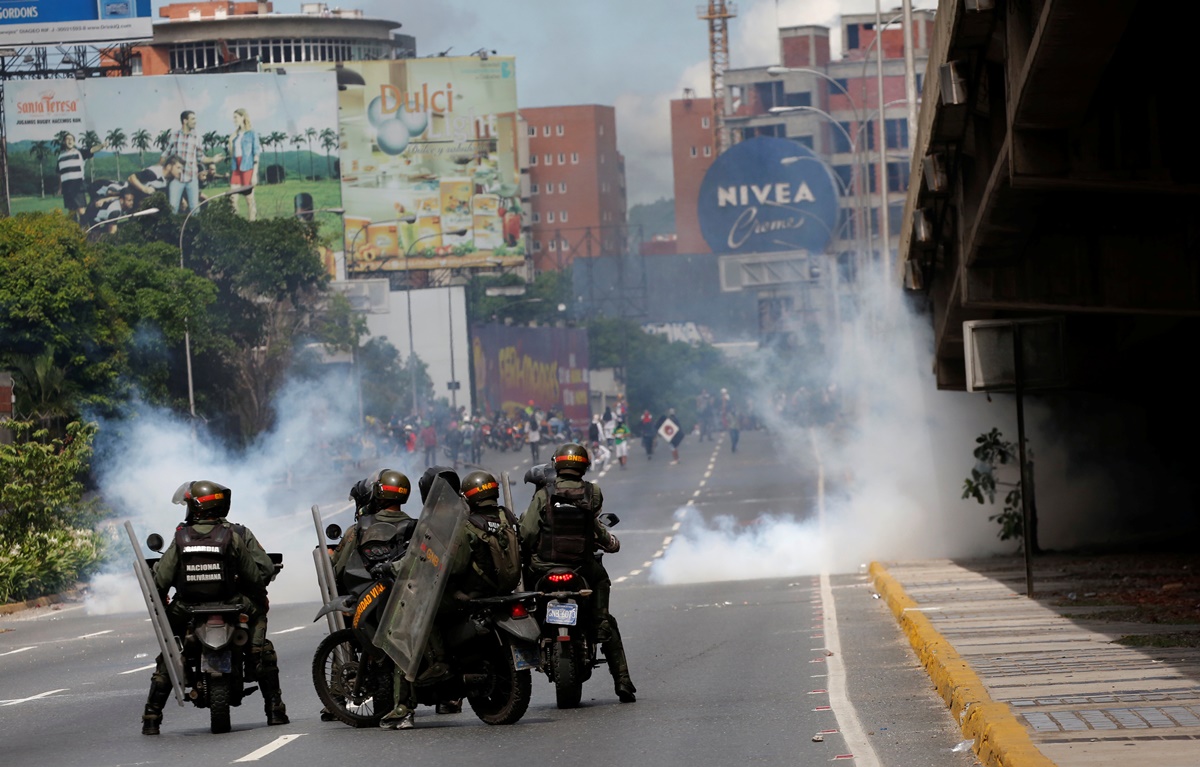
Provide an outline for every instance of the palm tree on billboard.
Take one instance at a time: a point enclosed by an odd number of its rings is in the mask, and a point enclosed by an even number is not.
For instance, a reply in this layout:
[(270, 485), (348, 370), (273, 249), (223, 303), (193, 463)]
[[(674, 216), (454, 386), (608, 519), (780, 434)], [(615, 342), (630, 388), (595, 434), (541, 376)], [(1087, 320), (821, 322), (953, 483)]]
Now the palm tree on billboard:
[(130, 145), (138, 151), (139, 161), (139, 167), (144, 167), (144, 153), (149, 150), (152, 143), (151, 136), (148, 130), (144, 129), (139, 129), (130, 136)]
[(43, 162), (54, 155), (51, 143), (47, 141), (34, 141), (31, 146), (29, 152), (34, 157), (38, 164), (39, 173), (38, 174), (41, 187), (41, 197), (45, 198), (45, 179), (43, 169)]
[(308, 150), (310, 162), (310, 177), (315, 177), (314, 162), (314, 156), (312, 150), (312, 142), (318, 135), (318, 133), (314, 127), (308, 127), (305, 132), (305, 138), (308, 145)]
[(325, 149), (327, 162), (327, 176), (333, 177), (333, 172), (330, 154), (333, 148), (337, 148), (339, 143), (338, 133), (331, 128), (327, 128), (322, 130), (319, 136), (321, 143), (321, 147)]
[(114, 153), (116, 158), (116, 174), (117, 178), (121, 178), (120, 163), (120, 152), (127, 144), (127, 136), (123, 130), (118, 127), (109, 131), (105, 138), (105, 142)]
[(172, 130), (170, 129), (165, 129), (156, 135), (153, 143), (160, 151), (160, 153), (165, 153), (168, 146), (171, 140)]
[[(90, 149), (102, 144), (100, 137), (95, 131), (89, 130), (83, 133), (78, 143), (83, 147)], [(88, 173), (89, 181), (94, 180), (94, 162), (88, 164)]]
[(306, 136), (302, 133), (296, 134), (291, 137), (291, 143), (296, 147), (297, 159), (297, 179), (303, 179), (302, 173), (301, 158), (299, 154), (300, 147), (306, 142)]
[(52, 145), (55, 153), (60, 153), (66, 150), (66, 137), (70, 133), (64, 129), (56, 133), (52, 141)]
[(280, 166), (282, 168), (280, 157), (279, 147), (287, 141), (287, 135), (282, 132), (276, 131), (271, 133), (267, 137), (270, 141), (270, 145), (275, 147), (275, 164)]

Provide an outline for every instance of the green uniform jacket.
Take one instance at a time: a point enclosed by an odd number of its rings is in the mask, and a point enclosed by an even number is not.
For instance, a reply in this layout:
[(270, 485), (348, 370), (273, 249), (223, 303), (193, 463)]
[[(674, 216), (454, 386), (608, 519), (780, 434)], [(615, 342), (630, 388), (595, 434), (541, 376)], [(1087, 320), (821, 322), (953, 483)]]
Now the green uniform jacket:
[[(543, 530), (547, 527), (546, 516), (550, 494), (550, 484), (537, 490), (520, 521), (519, 533), (522, 550), (530, 553), (530, 561), (533, 568), (544, 568), (556, 564), (542, 561), (538, 555), (539, 539)], [(615, 553), (619, 548), (619, 542), (599, 519), (603, 504), (602, 492), (597, 484), (579, 480), (562, 479), (557, 481), (560, 486), (566, 489), (579, 488), (589, 484), (592, 486), (592, 514), (595, 521), (595, 542), (598, 549), (609, 553)]]
[[(452, 597), (456, 590), (475, 597), (499, 596), (501, 592), (492, 578), (495, 570), (487, 544), (479, 545), (483, 538), (482, 532), (471, 523), (469, 518), (464, 525), (456, 551), (448, 570), (450, 578), (447, 583), (446, 593)], [(493, 517), (502, 522), (507, 522), (508, 516), (502, 506), (478, 506), (473, 513)]]
[[(191, 526), (201, 535), (212, 531), (218, 524), (233, 528), (231, 550), (237, 565), (239, 579), (237, 585), (238, 591), (254, 601), (266, 604), (267, 586), (275, 576), (275, 569), (270, 557), (248, 528), (233, 525), (226, 520), (198, 522)], [(156, 587), (160, 593), (165, 595), (174, 583), (179, 565), (179, 554), (173, 538), (171, 543), (154, 568), (154, 578)]]
[[(345, 534), (335, 550), (333, 557), (333, 567), (336, 576), (341, 577), (357, 548), (357, 540), (359, 533), (357, 522)], [(374, 513), (376, 521), (397, 525), (403, 522), (411, 521), (413, 518), (399, 508), (385, 509)]]

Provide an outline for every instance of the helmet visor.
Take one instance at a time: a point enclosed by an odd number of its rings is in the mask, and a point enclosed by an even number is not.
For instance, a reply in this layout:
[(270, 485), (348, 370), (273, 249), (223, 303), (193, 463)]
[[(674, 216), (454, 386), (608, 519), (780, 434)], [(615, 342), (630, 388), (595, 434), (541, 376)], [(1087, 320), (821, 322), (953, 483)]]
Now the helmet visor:
[(187, 495), (193, 482), (189, 481), (186, 481), (176, 490), (172, 498), (172, 503), (178, 505), (186, 505)]

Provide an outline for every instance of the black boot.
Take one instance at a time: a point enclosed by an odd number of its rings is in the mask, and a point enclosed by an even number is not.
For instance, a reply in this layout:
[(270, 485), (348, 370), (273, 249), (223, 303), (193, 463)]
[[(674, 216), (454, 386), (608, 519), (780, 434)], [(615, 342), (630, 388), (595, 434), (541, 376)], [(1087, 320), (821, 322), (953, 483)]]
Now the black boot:
[(260, 669), (258, 676), (259, 686), (264, 699), (264, 710), (269, 726), (289, 724), (290, 720), (287, 715), (286, 707), (282, 700), (278, 671), (272, 670)]
[(163, 708), (170, 695), (172, 689), (169, 683), (163, 684), (159, 679), (153, 678), (142, 718), (142, 735), (160, 735)]

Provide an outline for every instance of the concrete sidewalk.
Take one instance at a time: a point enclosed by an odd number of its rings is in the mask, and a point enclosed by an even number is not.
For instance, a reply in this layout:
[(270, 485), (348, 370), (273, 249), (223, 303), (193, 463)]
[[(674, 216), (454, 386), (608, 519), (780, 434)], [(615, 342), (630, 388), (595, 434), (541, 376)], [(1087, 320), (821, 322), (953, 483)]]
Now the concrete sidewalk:
[(1076, 615), (1068, 619), (1048, 603), (1024, 597), (1024, 568), (1018, 559), (957, 562), (946, 560), (871, 564), (871, 575), (877, 591), (885, 599), (938, 690), (984, 765), (1010, 767), (1129, 767), (1197, 767), (1200, 763), (1200, 648), (1132, 648), (1112, 643), (1122, 635), (1200, 631), (1200, 625), (1155, 625), (1101, 622)]

